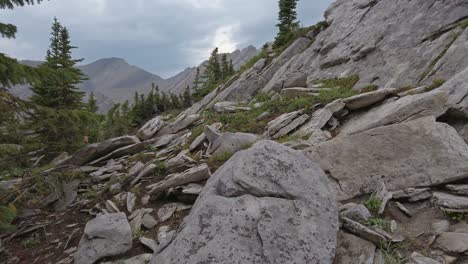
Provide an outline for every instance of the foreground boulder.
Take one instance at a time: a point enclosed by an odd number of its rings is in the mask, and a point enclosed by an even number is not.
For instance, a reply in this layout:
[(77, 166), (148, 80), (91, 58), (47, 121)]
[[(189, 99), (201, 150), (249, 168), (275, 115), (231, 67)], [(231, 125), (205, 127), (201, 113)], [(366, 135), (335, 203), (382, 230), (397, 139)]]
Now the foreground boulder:
[(317, 165), (300, 152), (271, 141), (263, 141), (255, 144), (252, 148), (236, 154), (210, 178), (187, 219), (183, 228), (171, 244), (160, 253), (154, 256), (151, 263), (155, 264), (176, 263), (316, 263), (326, 264), (333, 262), (338, 224), (337, 205), (325, 174)]
[(75, 264), (91, 264), (104, 257), (114, 256), (122, 254), (131, 249), (132, 245), (132, 232), (130, 226), (124, 213), (118, 213), (114, 214), (106, 214), (99, 216), (94, 219), (89, 221), (86, 225), (83, 236), (79, 244), (77, 252), (75, 254)]
[(414, 121), (382, 127), (349, 136), (338, 137), (309, 149), (308, 154), (311, 158), (319, 162), (324, 170), (329, 172), (330, 177), (336, 182), (335, 186), (340, 200), (348, 199), (360, 194), (373, 192), (378, 182), (383, 181), (390, 190), (398, 190), (413, 187), (425, 187), (460, 180), (468, 177), (468, 146), (452, 127), (446, 124), (436, 122), (434, 117), (426, 117)]
[(88, 145), (79, 150), (70, 157), (61, 163), (60, 165), (72, 165), (81, 166), (86, 164), (96, 159), (104, 156), (110, 153), (115, 150), (126, 146), (136, 144), (141, 142), (136, 136), (121, 136), (123, 137), (114, 138), (103, 141), (99, 143)]

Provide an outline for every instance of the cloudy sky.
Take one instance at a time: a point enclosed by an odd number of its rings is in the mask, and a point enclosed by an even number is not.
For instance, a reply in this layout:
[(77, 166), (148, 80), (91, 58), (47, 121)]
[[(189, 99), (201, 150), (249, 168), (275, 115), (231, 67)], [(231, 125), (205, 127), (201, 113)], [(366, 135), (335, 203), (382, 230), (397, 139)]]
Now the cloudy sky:
[[(40, 5), (23, 7), (12, 10), (0, 10), (1, 21), (18, 25), (19, 31), (15, 40), (0, 39), (0, 51), (20, 59), (42, 60), (48, 45), (51, 22), (54, 16), (70, 30), (73, 44), (79, 47), (74, 56), (86, 59), (83, 63), (89, 63), (99, 58), (120, 57), (135, 65), (166, 78), (190, 66), (194, 66), (206, 59), (212, 49), (217, 46), (223, 52), (229, 52), (251, 44), (257, 47), (273, 39), (277, 31), (275, 26), (277, 18), (277, 0), (51, 0)], [(323, 12), (333, 0), (300, 0), (297, 12), (302, 25), (311, 25), (321, 20)]]

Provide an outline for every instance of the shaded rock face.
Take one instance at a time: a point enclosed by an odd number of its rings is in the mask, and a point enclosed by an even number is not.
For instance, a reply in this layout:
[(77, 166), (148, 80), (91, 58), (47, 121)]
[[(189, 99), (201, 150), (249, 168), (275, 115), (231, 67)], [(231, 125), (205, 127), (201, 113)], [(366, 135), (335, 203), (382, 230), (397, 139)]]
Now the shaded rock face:
[(426, 117), (414, 121), (382, 127), (349, 136), (338, 137), (332, 140), (323, 143), (308, 150), (309, 157), (319, 162), (321, 166), (335, 182), (335, 186), (340, 200), (348, 199), (360, 194), (371, 193), (379, 181), (384, 181), (390, 191), (412, 187), (425, 187), (458, 180), (468, 177), (468, 146), (452, 127), (446, 124), (435, 122), (434, 117)]
[(318, 35), (314, 43), (305, 51), (288, 62), (288, 69), (274, 77), (267, 86), (280, 88), (287, 79), (295, 79), (307, 74), (309, 80), (357, 74), (361, 79), (357, 86), (371, 83), (386, 87), (400, 87), (422, 83), (429, 83), (436, 79), (443, 79), (447, 80), (468, 65), (468, 60), (460, 58), (468, 56), (468, 46), (466, 42), (468, 31), (462, 29), (457, 23), (468, 17), (468, 4), (465, 0), (448, 1), (404, 0), (390, 1), (362, 0), (338, 0), (326, 11), (325, 16), (329, 27)]
[(154, 256), (151, 264), (178, 263), (254, 263), (333, 263), (338, 225), (338, 216), (337, 207), (326, 176), (318, 166), (301, 153), (271, 141), (261, 141), (248, 150), (237, 153), (210, 178), (187, 219), (183, 228), (171, 244), (159, 254)]

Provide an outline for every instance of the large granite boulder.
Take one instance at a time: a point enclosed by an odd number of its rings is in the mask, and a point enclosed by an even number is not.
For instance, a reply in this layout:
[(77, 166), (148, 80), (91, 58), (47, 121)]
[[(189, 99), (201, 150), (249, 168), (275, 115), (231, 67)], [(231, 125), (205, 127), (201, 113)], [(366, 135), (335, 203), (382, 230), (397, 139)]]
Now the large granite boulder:
[(463, 179), (468, 177), (468, 146), (452, 127), (444, 123), (437, 123), (433, 117), (427, 117), (412, 121), (378, 128), (348, 136), (339, 137), (311, 148), (307, 152), (312, 159), (318, 161), (323, 169), (335, 183), (336, 191), (340, 200), (348, 199), (358, 195), (373, 192), (377, 183), (383, 181), (390, 190), (398, 190), (413, 187), (422, 187), (431, 186)]
[(136, 144), (141, 142), (136, 136), (121, 136), (123, 137), (114, 138), (106, 140), (101, 142), (88, 145), (79, 150), (67, 159), (63, 161), (60, 165), (72, 165), (81, 166), (86, 164), (96, 159), (104, 156), (110, 153), (115, 150), (126, 146)]
[(179, 233), (172, 243), (160, 253), (154, 256), (151, 264), (180, 263), (314, 263), (329, 264), (333, 263), (338, 225), (338, 209), (326, 176), (316, 163), (310, 160), (302, 153), (271, 141), (260, 141), (251, 148), (237, 153), (210, 178)]
[(105, 214), (97, 217), (88, 222), (85, 227), (83, 236), (80, 241), (77, 251), (75, 254), (75, 264), (91, 264), (104, 257), (114, 256), (122, 254), (126, 252), (132, 248), (132, 232), (130, 226), (124, 213), (116, 213), (114, 214)]
[[(232, 154), (240, 150), (247, 148), (254, 143), (260, 139), (257, 135), (248, 133), (234, 133), (228, 132), (222, 134), (214, 140), (215, 141), (210, 142), (210, 146), (207, 153), (214, 155), (218, 155), (226, 153)], [(206, 136), (210, 139), (210, 137)]]

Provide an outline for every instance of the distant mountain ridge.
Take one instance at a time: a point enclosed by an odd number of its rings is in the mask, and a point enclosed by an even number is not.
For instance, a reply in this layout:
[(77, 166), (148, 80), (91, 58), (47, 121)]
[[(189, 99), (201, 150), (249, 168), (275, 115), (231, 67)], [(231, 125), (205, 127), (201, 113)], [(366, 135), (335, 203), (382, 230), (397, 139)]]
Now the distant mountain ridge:
[[(105, 112), (116, 103), (121, 103), (127, 100), (132, 100), (135, 92), (142, 93), (149, 93), (152, 83), (158, 85), (160, 90), (168, 93), (181, 94), (187, 86), (192, 87), (196, 72), (196, 67), (189, 67), (172, 77), (165, 79), (158, 75), (154, 74), (128, 63), (124, 59), (112, 57), (100, 59), (89, 64), (78, 66), (89, 78), (78, 86), (80, 89), (88, 94), (94, 92), (101, 112)], [(254, 46), (249, 46), (241, 50), (237, 50), (232, 53), (227, 54), (228, 60), (232, 60), (235, 69), (239, 69), (243, 64), (259, 52)], [(29, 86), (16, 86), (11, 89), (13, 94), (24, 99), (31, 97), (31, 91)], [(25, 60), (20, 62), (33, 67), (40, 65), (42, 61)], [(205, 69), (206, 61), (199, 65), (201, 72)]]

